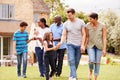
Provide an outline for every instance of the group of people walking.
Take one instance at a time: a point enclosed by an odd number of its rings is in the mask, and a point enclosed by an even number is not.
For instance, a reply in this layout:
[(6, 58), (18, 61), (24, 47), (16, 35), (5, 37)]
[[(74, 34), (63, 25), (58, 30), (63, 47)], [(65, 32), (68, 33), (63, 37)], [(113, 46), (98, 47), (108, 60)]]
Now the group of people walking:
[[(13, 44), (14, 48), (14, 54), (17, 55), (17, 60), (18, 62), (17, 67), (17, 71), (18, 77), (21, 77), (21, 63), (23, 59), (23, 70), (22, 75), (25, 79), (26, 78), (27, 58), (27, 52), (28, 54), (27, 46), (28, 48), (27, 43), (33, 40), (35, 40), (35, 51), (37, 58), (38, 62), (38, 66), (41, 78), (42, 77), (46, 76), (46, 80), (52, 80), (52, 78), (55, 74), (57, 76), (55, 77), (60, 77), (62, 72), (63, 60), (65, 52), (67, 52), (69, 65), (70, 67), (70, 73), (69, 80), (78, 80), (77, 75), (77, 70), (80, 60), (82, 56), (82, 53), (84, 53), (86, 48), (87, 48), (87, 50), (89, 58), (89, 80), (92, 80), (93, 69), (94, 71), (94, 80), (97, 80), (97, 78), (99, 74), (101, 57), (106, 55), (106, 27), (102, 23), (98, 21), (98, 14), (96, 13), (91, 13), (88, 18), (89, 21), (86, 25), (82, 19), (76, 18), (75, 13), (76, 13), (74, 9), (72, 8), (71, 8), (67, 10), (67, 16), (68, 20), (64, 23), (62, 21), (62, 17), (59, 15), (55, 16), (54, 21), (54, 23), (50, 25), (50, 27), (49, 28), (47, 24), (46, 26), (46, 22), (45, 18), (41, 18), (38, 23), (38, 27), (34, 29), (34, 36), (29, 41), (28, 36), (28, 34), (25, 29), (28, 26), (26, 22), (21, 22), (20, 25), (20, 29), (15, 32), (14, 35), (13, 40), (14, 40)], [(51, 66), (51, 70), (50, 72), (50, 68)]]

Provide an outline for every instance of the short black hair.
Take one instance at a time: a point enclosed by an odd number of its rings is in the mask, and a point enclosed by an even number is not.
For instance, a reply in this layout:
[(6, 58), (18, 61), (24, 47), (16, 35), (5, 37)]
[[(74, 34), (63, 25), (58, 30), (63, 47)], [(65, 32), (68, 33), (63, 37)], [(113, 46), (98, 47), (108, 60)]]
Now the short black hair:
[(20, 25), (20, 27), (28, 26), (29, 25), (25, 22), (21, 22)]
[(94, 19), (98, 19), (98, 14), (96, 13), (92, 13), (88, 16)]
[(75, 14), (75, 9), (71, 8), (70, 7), (67, 11), (67, 13), (70, 13)]

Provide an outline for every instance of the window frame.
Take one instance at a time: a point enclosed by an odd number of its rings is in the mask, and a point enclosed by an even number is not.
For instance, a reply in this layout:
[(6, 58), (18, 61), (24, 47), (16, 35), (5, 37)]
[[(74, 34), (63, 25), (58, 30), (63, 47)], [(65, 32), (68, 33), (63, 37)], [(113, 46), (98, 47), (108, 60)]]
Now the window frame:
[(13, 4), (0, 4), (0, 13), (1, 11), (0, 15), (0, 19), (15, 19), (15, 9)]

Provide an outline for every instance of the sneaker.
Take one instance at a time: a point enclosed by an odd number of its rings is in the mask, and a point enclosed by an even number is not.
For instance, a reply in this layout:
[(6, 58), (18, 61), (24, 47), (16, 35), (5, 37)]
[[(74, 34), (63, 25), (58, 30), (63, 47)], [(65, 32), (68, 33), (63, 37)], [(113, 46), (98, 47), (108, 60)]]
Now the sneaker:
[(22, 75), (18, 75), (18, 78), (22, 77), (20, 76)]
[(78, 80), (76, 78), (72, 78), (72, 80)]
[(27, 78), (27, 76), (25, 75), (21, 76), (24, 78)]
[(72, 80), (74, 78), (70, 77), (69, 76), (69, 80)]
[(41, 73), (40, 77), (44, 77), (43, 73), (42, 75)]
[(60, 77), (60, 75), (56, 73), (56, 77)]

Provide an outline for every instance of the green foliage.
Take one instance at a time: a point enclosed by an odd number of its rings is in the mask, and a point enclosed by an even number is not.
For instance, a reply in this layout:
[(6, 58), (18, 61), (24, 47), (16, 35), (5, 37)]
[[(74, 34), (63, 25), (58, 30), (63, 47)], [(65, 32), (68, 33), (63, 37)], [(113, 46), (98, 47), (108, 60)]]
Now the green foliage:
[[(111, 52), (111, 49), (114, 50), (115, 50), (116, 55), (117, 54), (120, 54), (120, 16), (119, 16), (112, 11), (113, 10), (107, 10), (109, 11), (105, 11), (100, 14), (100, 21), (104, 23), (105, 23), (105, 24), (107, 28), (107, 50)], [(115, 51), (112, 51), (113, 52)]]
[[(57, 15), (61, 15), (62, 16), (62, 20), (64, 23), (67, 19), (66, 10), (67, 7), (68, 9), (68, 5), (65, 5), (65, 3), (61, 3), (61, 1), (59, 0), (45, 0), (45, 1), (49, 7), (51, 11), (51, 14), (49, 22), (50, 20), (50, 24), (54, 23), (53, 22), (54, 17)], [(76, 16), (84, 20), (86, 24), (88, 22), (87, 15), (82, 12), (80, 12), (76, 14)]]
[(53, 22), (53, 18), (54, 20), (55, 15), (61, 15), (62, 17), (63, 22), (65, 22), (67, 18), (66, 15), (66, 8), (69, 6), (64, 4), (66, 3), (63, 3), (59, 0), (45, 0), (45, 1), (48, 5), (51, 11), (50, 22), (51, 25)]
[(80, 12), (76, 14), (77, 17), (84, 20), (85, 23), (89, 22), (88, 21), (88, 15), (82, 12)]

